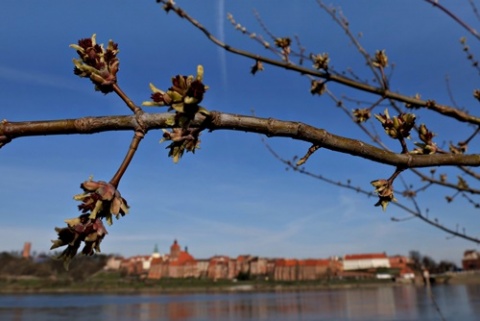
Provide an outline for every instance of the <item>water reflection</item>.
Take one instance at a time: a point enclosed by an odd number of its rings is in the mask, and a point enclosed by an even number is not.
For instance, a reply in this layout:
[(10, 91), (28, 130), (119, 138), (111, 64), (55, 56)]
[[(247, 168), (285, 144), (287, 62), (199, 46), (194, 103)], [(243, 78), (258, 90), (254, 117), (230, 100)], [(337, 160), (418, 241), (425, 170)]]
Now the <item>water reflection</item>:
[[(399, 287), (379, 287), (359, 289), (303, 292), (279, 293), (255, 293), (208, 295), (193, 295), (177, 296), (175, 301), (161, 302), (155, 301), (129, 306), (130, 315), (114, 310), (105, 311), (104, 316), (113, 317), (117, 320), (156, 320), (160, 319), (177, 320), (223, 320), (227, 318), (231, 320), (319, 320), (323, 319), (336, 320), (438, 320), (439, 316), (428, 294), (427, 289), (410, 286)], [(451, 287), (450, 291), (438, 291), (437, 303), (444, 309), (448, 306), (448, 315), (456, 316), (470, 312), (472, 316), (480, 309), (479, 301), (469, 302), (467, 287)], [(452, 305), (452, 297), (456, 298), (461, 304)], [(480, 297), (479, 291), (472, 293), (476, 298)], [(475, 310), (469, 309), (470, 305), (476, 306)]]
[[(295, 292), (203, 294), (167, 295), (70, 295), (52, 296), (44, 295), (0, 296), (0, 321), (39, 321), (74, 320), (130, 321), (171, 320), (175, 321), (222, 320), (242, 321), (247, 320), (358, 320), (441, 320), (426, 288), (410, 286), (388, 287)], [(442, 286), (432, 287), (431, 292), (447, 320), (476, 320), (480, 312), (480, 286), (473, 285), (463, 286)]]
[(475, 302), (468, 300), (467, 301), (469, 304), (469, 308), (472, 312), (472, 315), (475, 315), (480, 316), (480, 285), (476, 286), (471, 286), (464, 288), (465, 294), (468, 298), (476, 298)]

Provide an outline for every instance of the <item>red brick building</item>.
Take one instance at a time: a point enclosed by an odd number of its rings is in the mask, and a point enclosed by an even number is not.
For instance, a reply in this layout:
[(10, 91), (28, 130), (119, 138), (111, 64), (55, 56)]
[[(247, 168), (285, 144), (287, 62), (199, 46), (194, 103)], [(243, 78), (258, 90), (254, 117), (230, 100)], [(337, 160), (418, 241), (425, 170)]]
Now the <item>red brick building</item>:
[(470, 270), (480, 270), (480, 254), (478, 251), (474, 250), (468, 250), (464, 252), (464, 255), (462, 261), (462, 266), (463, 270), (467, 271)]
[(411, 259), (408, 259), (410, 258), (403, 256), (397, 255), (395, 256), (389, 257), (390, 265), (391, 269), (397, 269), (400, 277), (406, 279), (413, 279), (416, 277), (415, 276), (414, 272), (410, 266), (411, 264)]
[(173, 243), (171, 246), (169, 255), (153, 259), (150, 264), (150, 268), (148, 272), (148, 278), (152, 279), (171, 278), (179, 278), (198, 277), (197, 268), (197, 263), (193, 256), (189, 254), (187, 248), (183, 251), (181, 249), (176, 239)]
[(274, 272), (273, 276), (275, 280), (288, 281), (315, 280), (336, 275), (342, 270), (341, 264), (338, 260), (332, 259), (307, 259), (303, 260), (291, 259), (279, 259), (275, 261)]

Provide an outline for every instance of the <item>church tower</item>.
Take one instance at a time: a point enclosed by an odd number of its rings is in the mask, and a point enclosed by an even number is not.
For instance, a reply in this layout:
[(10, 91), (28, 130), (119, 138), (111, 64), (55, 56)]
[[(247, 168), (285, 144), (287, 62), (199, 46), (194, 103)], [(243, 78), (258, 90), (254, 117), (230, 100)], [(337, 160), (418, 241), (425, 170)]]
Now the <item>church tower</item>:
[(170, 258), (173, 259), (177, 259), (179, 257), (181, 250), (181, 249), (176, 239), (175, 239), (173, 244), (171, 245), (170, 250)]

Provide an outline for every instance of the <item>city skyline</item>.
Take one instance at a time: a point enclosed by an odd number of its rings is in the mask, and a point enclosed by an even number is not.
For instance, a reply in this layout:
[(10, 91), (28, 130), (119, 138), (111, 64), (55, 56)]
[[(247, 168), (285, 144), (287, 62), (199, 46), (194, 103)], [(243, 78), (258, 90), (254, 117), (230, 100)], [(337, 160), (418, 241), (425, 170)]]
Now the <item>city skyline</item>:
[[(190, 251), (188, 245), (183, 245), (175, 238), (171, 244), (162, 248), (157, 245), (159, 244), (154, 244), (150, 253), (135, 253), (131, 255), (122, 255), (118, 253), (97, 253), (108, 256), (117, 256), (129, 259), (140, 257), (168, 257), (170, 252), (172, 251), (172, 246), (178, 245), (179, 251), (189, 253), (196, 260), (208, 260), (217, 257), (227, 257), (231, 258), (246, 257), (259, 257), (267, 259), (304, 260), (328, 260), (332, 259), (337, 260), (341, 260), (346, 257), (369, 255), (385, 254), (388, 257), (410, 257), (410, 251), (416, 252), (422, 256), (429, 257), (431, 258), (428, 253), (421, 253), (418, 251), (413, 249), (406, 253), (387, 253), (386, 251), (376, 252), (368, 251), (360, 253), (349, 252), (339, 253), (326, 257), (297, 257), (293, 256), (285, 257), (262, 255), (264, 256), (256, 255), (253, 253), (244, 253), (233, 255), (226, 253), (217, 253), (205, 257), (201, 257)], [(48, 255), (49, 256), (54, 256), (54, 253), (38, 252), (34, 250), (32, 252), (32, 242), (25, 242), (22, 249), (18, 250), (5, 251), (3, 252), (18, 253), (23, 257), (31, 257)], [(450, 261), (460, 266), (462, 258), (464, 258), (466, 252), (475, 251), (475, 250), (466, 249), (464, 252), (460, 253), (457, 259), (451, 260), (443, 258), (439, 258), (435, 260), (438, 263), (442, 261)]]

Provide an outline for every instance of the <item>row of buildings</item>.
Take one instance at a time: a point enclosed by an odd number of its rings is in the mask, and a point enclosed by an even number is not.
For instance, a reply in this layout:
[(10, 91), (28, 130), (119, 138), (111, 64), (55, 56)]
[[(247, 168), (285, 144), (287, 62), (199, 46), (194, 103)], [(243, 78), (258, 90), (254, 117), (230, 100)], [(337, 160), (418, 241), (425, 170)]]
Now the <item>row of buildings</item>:
[(168, 254), (160, 254), (156, 246), (152, 255), (136, 256), (125, 259), (112, 257), (108, 262), (106, 268), (112, 270), (119, 270), (128, 275), (135, 275), (150, 279), (175, 278), (205, 278), (214, 280), (225, 279), (256, 279), (263, 278), (281, 281), (315, 280), (323, 278), (341, 278), (345, 277), (368, 278), (400, 278), (409, 279), (414, 278), (414, 274), (409, 265), (409, 258), (402, 256), (387, 257), (386, 253), (378, 253), (347, 255), (343, 257), (333, 257), (326, 259), (301, 259), (265, 258), (248, 255), (241, 255), (235, 258), (222, 255), (214, 256), (208, 259), (196, 259), (189, 253), (187, 248), (182, 249), (175, 239)]

